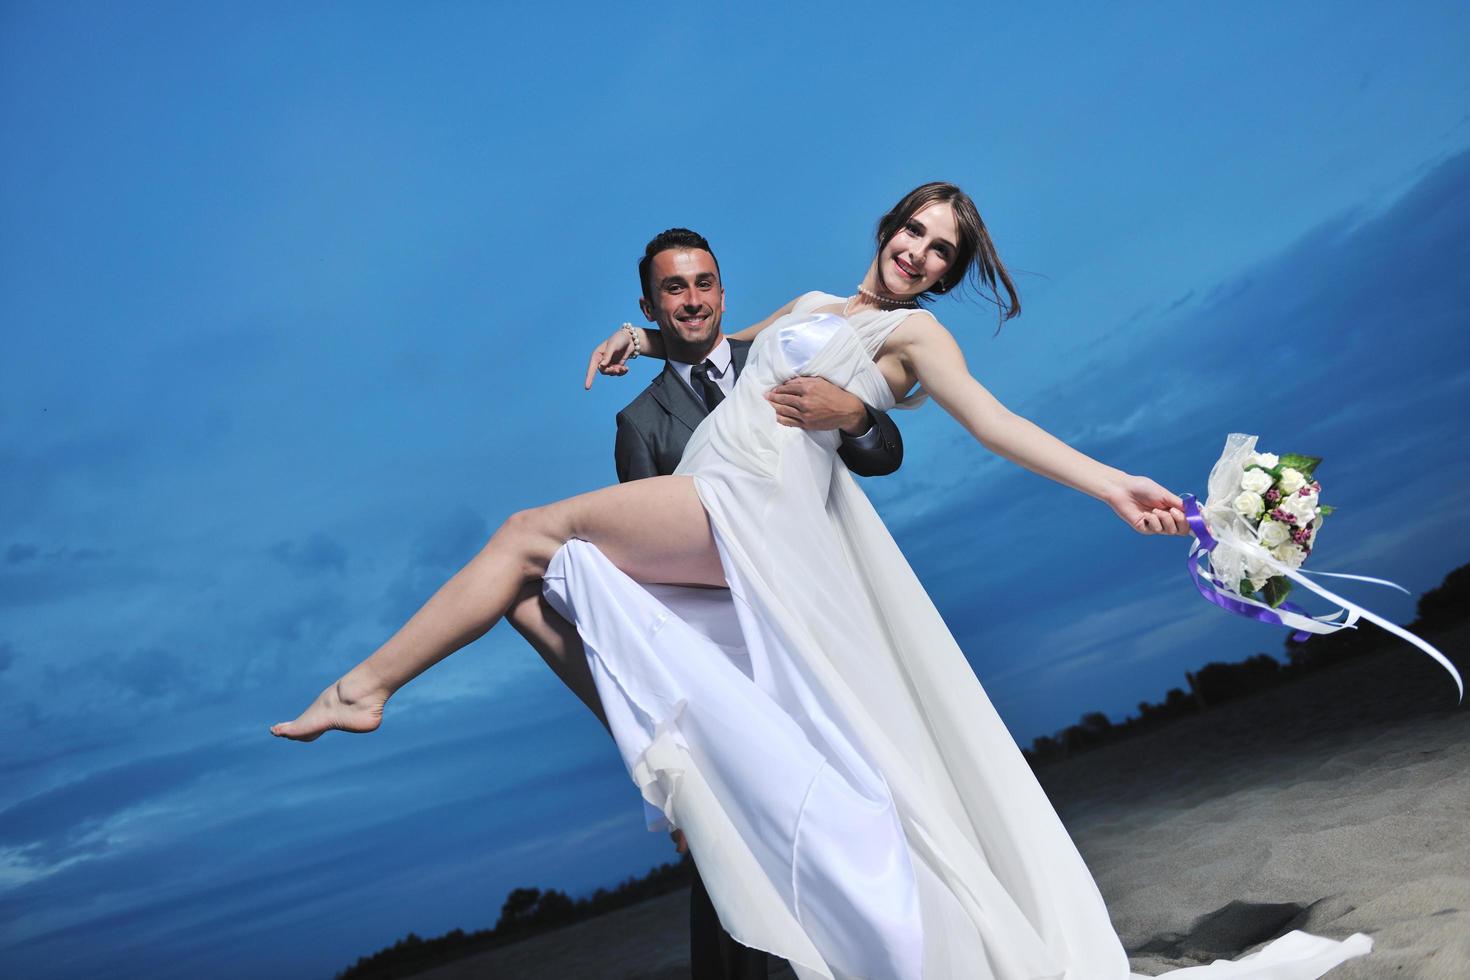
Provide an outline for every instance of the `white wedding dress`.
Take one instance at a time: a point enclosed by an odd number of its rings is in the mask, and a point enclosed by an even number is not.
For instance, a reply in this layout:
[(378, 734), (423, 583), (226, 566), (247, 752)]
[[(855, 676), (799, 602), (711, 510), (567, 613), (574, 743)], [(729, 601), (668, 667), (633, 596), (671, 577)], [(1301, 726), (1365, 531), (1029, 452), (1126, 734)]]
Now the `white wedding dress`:
[[(896, 402), (872, 358), (908, 311), (866, 311), (847, 318), (812, 311), (842, 298), (813, 292), (758, 336), (732, 394), (695, 430), (677, 472), (692, 476), (709, 516), (729, 586), (728, 591), (644, 586), (627, 577), (586, 541), (567, 542), (546, 574), (546, 596), (578, 628), (617, 746), (649, 809), (651, 829), (682, 828), (722, 924), (737, 941), (789, 960), (800, 977), (924, 980), (1126, 980), (1128, 961), (1089, 871), (931, 601), (871, 505), (837, 457), (838, 434), (779, 426), (763, 392), (796, 375), (822, 376), (885, 411)], [(1174, 971), (1175, 978), (1306, 980), (1371, 947), (1366, 935), (1339, 942), (1293, 932), (1249, 958)]]

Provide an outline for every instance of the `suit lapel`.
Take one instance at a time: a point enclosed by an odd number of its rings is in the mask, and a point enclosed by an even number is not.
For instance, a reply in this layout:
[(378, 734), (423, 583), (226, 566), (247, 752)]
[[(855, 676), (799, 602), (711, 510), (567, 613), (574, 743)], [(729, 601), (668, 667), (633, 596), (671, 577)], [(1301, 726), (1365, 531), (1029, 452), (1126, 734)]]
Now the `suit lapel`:
[(687, 387), (671, 364), (666, 363), (664, 370), (650, 387), (650, 391), (657, 402), (668, 412), (688, 427), (691, 432), (702, 422), (707, 413), (692, 391)]
[[(678, 419), (692, 431), (703, 421), (707, 414), (703, 403), (695, 396), (670, 363), (666, 363), (665, 368), (649, 388), (655, 399), (665, 410)], [(731, 340), (731, 365), (737, 379), (744, 367), (751, 344), (747, 342)]]
[(731, 340), (732, 360), (732, 366), (737, 379), (744, 367), (751, 344), (747, 342)]

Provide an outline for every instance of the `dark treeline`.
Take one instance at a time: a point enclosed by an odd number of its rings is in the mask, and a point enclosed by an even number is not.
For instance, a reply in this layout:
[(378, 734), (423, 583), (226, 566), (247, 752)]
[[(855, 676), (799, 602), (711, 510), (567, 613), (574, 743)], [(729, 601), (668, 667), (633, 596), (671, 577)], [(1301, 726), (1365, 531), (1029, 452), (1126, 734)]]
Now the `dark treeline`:
[(337, 975), (338, 980), (388, 980), (411, 976), (436, 966), (652, 898), (688, 885), (692, 879), (692, 863), (687, 855), (677, 862), (659, 865), (640, 878), (629, 878), (610, 890), (599, 887), (591, 896), (574, 899), (558, 889), (516, 888), (508, 894), (495, 927), (468, 933), (459, 928), (439, 937), (423, 939), (411, 932), (390, 947), (364, 957)]
[[(1160, 703), (1140, 702), (1137, 714), (1115, 724), (1102, 712), (1085, 713), (1077, 723), (1051, 736), (1038, 737), (1024, 754), (1033, 768), (1153, 729), (1169, 721), (1296, 679), (1302, 675), (1380, 650), (1390, 635), (1363, 621), (1358, 629), (1315, 636), (1300, 644), (1287, 638), (1285, 663), (1263, 652), (1236, 663), (1213, 662), (1185, 675), (1189, 690), (1171, 688)], [(1451, 571), (1440, 585), (1420, 596), (1416, 619), (1408, 628), (1415, 632), (1452, 625), (1470, 617), (1470, 564)]]

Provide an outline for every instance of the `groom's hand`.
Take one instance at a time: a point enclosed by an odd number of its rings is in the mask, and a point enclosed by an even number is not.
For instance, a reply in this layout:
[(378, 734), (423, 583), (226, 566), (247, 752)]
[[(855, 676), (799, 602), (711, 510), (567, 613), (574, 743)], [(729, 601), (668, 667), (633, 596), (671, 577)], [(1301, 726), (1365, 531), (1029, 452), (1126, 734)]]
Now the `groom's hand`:
[(765, 396), (775, 409), (779, 424), (815, 431), (840, 429), (849, 435), (862, 435), (871, 425), (866, 407), (860, 399), (844, 389), (824, 379), (811, 377), (797, 377), (771, 389)]

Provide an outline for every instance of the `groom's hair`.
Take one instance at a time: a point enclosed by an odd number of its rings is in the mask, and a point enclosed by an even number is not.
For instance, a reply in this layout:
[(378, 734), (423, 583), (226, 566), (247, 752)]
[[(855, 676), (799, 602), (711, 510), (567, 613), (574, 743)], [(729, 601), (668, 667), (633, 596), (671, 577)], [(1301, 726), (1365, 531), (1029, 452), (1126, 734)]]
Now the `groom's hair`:
[(706, 239), (694, 231), (684, 228), (671, 228), (660, 233), (647, 243), (644, 255), (639, 263), (639, 274), (644, 297), (651, 303), (653, 302), (653, 290), (649, 278), (652, 259), (661, 252), (669, 250), (680, 250), (697, 249), (707, 251), (714, 260), (717, 272), (719, 268), (718, 260)]

